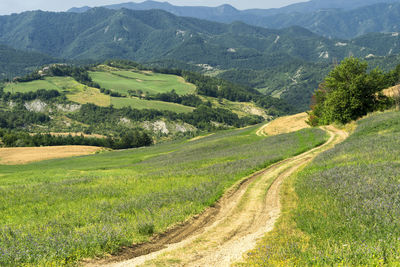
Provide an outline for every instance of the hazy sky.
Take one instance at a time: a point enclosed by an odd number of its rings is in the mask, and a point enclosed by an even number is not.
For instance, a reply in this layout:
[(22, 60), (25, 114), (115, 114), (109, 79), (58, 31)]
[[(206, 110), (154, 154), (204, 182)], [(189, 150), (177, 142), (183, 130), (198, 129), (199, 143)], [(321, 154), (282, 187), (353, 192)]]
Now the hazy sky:
[[(72, 7), (79, 7), (87, 5), (90, 6), (99, 6), (103, 5), (127, 2), (142, 2), (145, 0), (66, 0), (68, 1), (60, 0), (0, 0), (0, 14), (4, 14), (17, 13), (28, 10), (38, 10), (36, 9), (55, 11), (64, 11)], [(232, 5), (239, 9), (260, 8), (271, 8), (280, 7), (298, 2), (304, 2), (308, 0), (168, 0), (161, 0), (170, 2), (171, 4), (180, 5), (193, 5), (216, 6), (227, 3)]]

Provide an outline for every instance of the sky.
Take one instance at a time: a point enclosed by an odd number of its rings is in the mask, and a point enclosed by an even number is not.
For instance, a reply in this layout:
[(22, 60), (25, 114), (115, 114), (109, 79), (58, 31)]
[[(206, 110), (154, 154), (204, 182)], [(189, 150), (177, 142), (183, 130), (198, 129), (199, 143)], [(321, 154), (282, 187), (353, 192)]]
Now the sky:
[[(0, 14), (2, 15), (14, 13), (18, 13), (29, 10), (38, 10), (38, 9), (50, 11), (65, 11), (72, 7), (91, 6), (98, 6), (128, 2), (142, 2), (145, 0), (69, 0), (65, 1), (61, 0), (0, 0)], [(239, 9), (262, 8), (275, 8), (285, 6), (294, 3), (307, 1), (305, 0), (163, 0), (175, 5), (198, 6), (217, 6), (223, 4), (229, 4)]]

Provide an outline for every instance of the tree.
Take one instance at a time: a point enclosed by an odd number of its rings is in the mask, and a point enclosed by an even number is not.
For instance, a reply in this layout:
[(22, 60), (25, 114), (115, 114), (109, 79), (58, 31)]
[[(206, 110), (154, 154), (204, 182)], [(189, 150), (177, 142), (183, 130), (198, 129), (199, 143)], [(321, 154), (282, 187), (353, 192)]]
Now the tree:
[(313, 97), (312, 111), (310, 113), (309, 123), (312, 125), (323, 125), (335, 122), (346, 123), (359, 118), (370, 112), (380, 109), (386, 106), (388, 102), (388, 98), (383, 95), (382, 90), (390, 85), (390, 81), (385, 80), (385, 76), (378, 68), (367, 73), (368, 65), (365, 61), (361, 61), (353, 57), (345, 59), (342, 63), (329, 73), (324, 82), (315, 93)]

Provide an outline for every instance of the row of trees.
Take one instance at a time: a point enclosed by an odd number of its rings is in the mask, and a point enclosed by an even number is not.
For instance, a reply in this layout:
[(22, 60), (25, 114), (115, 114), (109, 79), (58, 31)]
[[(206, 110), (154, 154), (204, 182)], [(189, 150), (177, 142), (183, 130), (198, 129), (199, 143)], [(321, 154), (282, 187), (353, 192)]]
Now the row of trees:
[(146, 99), (151, 100), (156, 100), (181, 104), (186, 106), (197, 107), (203, 104), (203, 101), (197, 96), (193, 94), (189, 94), (181, 96), (177, 94), (175, 90), (172, 90), (172, 91), (164, 93), (159, 93), (155, 95), (146, 96)]
[(312, 98), (311, 112), (309, 114), (309, 124), (314, 126), (319, 125), (324, 125), (336, 122), (344, 124), (357, 119), (371, 112), (378, 110), (383, 110), (389, 107), (393, 104), (392, 99), (382, 94), (382, 90), (396, 84), (400, 79), (400, 65), (393, 71), (384, 74), (379, 68), (368, 72), (368, 63), (352, 57), (346, 59), (329, 73)]
[[(40, 89), (36, 91), (26, 92), (27, 93), (15, 92), (17, 93), (4, 92), (4, 88), (0, 88), (0, 99), (7, 102), (10, 101), (18, 102), (29, 101), (33, 100), (38, 99), (45, 101), (48, 101), (61, 97), (61, 93), (56, 90), (50, 90)], [(66, 99), (65, 97), (64, 95), (64, 99)]]
[(86, 68), (82, 67), (77, 67), (69, 65), (54, 65), (50, 67), (48, 71), (49, 75), (54, 76), (68, 76), (72, 77), (77, 81), (81, 83), (90, 87), (99, 88), (100, 88), (100, 84), (93, 82), (93, 81), (89, 75), (88, 70), (89, 67)]
[(146, 146), (150, 146), (153, 142), (149, 135), (142, 131), (136, 130), (132, 130), (122, 133), (120, 137), (115, 137), (99, 138), (79, 136), (56, 136), (49, 134), (40, 134), (30, 135), (29, 133), (18, 131), (0, 130), (0, 137), (5, 147), (27, 147), (50, 146), (73, 145), (82, 145), (104, 147), (115, 149), (124, 149), (141, 147)]

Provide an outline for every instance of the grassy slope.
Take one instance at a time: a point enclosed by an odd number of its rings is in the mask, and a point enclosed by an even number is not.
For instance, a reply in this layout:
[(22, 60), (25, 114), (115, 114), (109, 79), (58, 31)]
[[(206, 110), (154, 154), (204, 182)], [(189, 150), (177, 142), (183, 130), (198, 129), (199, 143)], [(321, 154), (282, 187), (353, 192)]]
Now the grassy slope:
[[(151, 101), (134, 98), (115, 98), (101, 93), (98, 89), (85, 86), (79, 83), (70, 77), (47, 77), (43, 80), (40, 80), (22, 83), (8, 83), (5, 88), (5, 92), (23, 92), (36, 91), (40, 89), (53, 90), (57, 90), (61, 92), (68, 92), (67, 96), (69, 100), (82, 104), (91, 103), (101, 106), (108, 106), (111, 104), (118, 108), (129, 106), (138, 109), (152, 109), (167, 110), (177, 112), (191, 112), (193, 108), (178, 104), (159, 101)], [(149, 82), (144, 82), (145, 87), (139, 87), (146, 91), (148, 87), (151, 92), (164, 92), (176, 89), (178, 93), (184, 94), (189, 93), (193, 93), (195, 89), (194, 85), (185, 83), (181, 77), (171, 75), (157, 74), (149, 74)], [(135, 84), (135, 80), (124, 78), (120, 76), (112, 75), (111, 72), (95, 72), (100, 74), (103, 80), (93, 79), (107, 89), (109, 85), (116, 91), (126, 93), (128, 89), (140, 89)], [(137, 74), (139, 78), (142, 76), (147, 78), (147, 74), (139, 74), (127, 71), (112, 71), (112, 72), (127, 76), (132, 74), (134, 76)]]
[(36, 91), (40, 89), (53, 90), (57, 90), (61, 92), (65, 90), (69, 90), (74, 89), (81, 85), (72, 78), (70, 77), (47, 77), (43, 80), (38, 80), (29, 82), (19, 83), (8, 83), (5, 88), (5, 92), (15, 92), (13, 93), (19, 92), (26, 93), (24, 92)]
[(120, 98), (112, 97), (111, 102), (116, 108), (129, 107), (129, 106), (136, 109), (150, 109), (167, 110), (177, 112), (177, 113), (181, 113), (190, 112), (194, 110), (194, 108), (174, 103), (170, 103), (161, 101), (153, 101), (141, 99), (135, 97), (129, 98)]
[(111, 152), (90, 156), (42, 162), (20, 166), (0, 166), (0, 244), (0, 265), (18, 265), (22, 263), (60, 265), (83, 258), (114, 251), (120, 246), (147, 240), (151, 231), (161, 232), (171, 225), (201, 211), (221, 196), (224, 190), (240, 178), (280, 160), (302, 152), (321, 143), (327, 137), (320, 129), (309, 129), (294, 133), (264, 138), (255, 135), (256, 127), (245, 129), (218, 133), (199, 140), (157, 145), (149, 148)]
[(170, 75), (147, 72), (131, 71), (113, 71), (109, 72), (90, 72), (90, 75), (94, 81), (100, 84), (103, 88), (115, 91), (127, 95), (129, 90), (141, 90), (144, 92), (148, 92), (152, 94), (168, 92), (174, 89), (177, 94), (183, 95), (195, 92), (195, 85), (186, 83), (180, 76)]
[(284, 212), (274, 231), (267, 235), (256, 250), (252, 251), (245, 265), (294, 265), (299, 266), (314, 265), (375, 266), (385, 264), (400, 265), (400, 171), (400, 142), (400, 112), (388, 112), (373, 115), (358, 122), (358, 127), (352, 136), (343, 143), (319, 156), (312, 164), (287, 183), (283, 192)]

